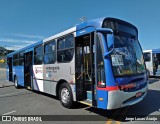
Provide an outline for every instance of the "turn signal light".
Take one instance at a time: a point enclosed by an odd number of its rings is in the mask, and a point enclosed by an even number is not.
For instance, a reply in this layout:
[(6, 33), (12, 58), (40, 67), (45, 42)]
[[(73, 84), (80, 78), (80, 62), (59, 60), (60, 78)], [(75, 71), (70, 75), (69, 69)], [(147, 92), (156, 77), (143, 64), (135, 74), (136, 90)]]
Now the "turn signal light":
[(136, 87), (136, 86), (135, 82), (134, 84), (130, 84), (122, 85), (120, 86), (121, 90), (131, 88)]

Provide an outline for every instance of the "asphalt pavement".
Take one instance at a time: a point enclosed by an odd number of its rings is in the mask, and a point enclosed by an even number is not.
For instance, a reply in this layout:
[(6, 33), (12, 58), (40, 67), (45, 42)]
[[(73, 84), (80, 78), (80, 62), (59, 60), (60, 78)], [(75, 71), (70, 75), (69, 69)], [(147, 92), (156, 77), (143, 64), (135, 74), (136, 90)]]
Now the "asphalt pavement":
[(4, 68), (0, 68), (0, 88), (4, 87), (13, 86), (13, 82), (10, 82), (6, 80), (6, 69)]
[[(71, 109), (67, 109), (61, 106), (61, 105), (58, 99), (54, 96), (38, 92), (29, 90), (23, 88), (17, 89), (13, 86), (13, 83), (6, 81), (5, 73), (5, 69), (0, 69), (0, 115), (7, 116), (16, 117), (11, 119), (15, 120), (7, 123), (15, 124), (17, 123), (16, 118), (17, 120), (19, 116), (20, 118), (25, 120), (18, 123), (24, 123), (28, 124), (29, 122), (24, 121), (29, 118), (27, 117), (31, 115), (31, 120), (36, 118), (38, 121), (37, 123), (43, 123), (45, 122), (40, 122), (40, 119), (45, 120), (53, 120), (51, 121), (46, 121), (45, 123), (60, 124), (64, 123), (67, 124), (77, 123), (78, 124), (84, 123), (91, 124), (117, 124), (124, 123), (129, 124), (127, 123), (137, 124), (141, 123), (146, 124), (160, 124), (160, 122), (158, 121), (143, 121), (145, 120), (140, 121), (137, 119), (145, 119), (149, 116), (152, 120), (153, 119), (157, 117), (160, 117), (160, 79), (158, 78), (150, 78), (149, 85), (148, 93), (144, 100), (134, 105), (127, 107), (119, 109), (113, 110), (104, 110), (91, 107), (80, 103), (76, 103), (74, 107)], [(2, 121), (4, 122), (0, 122), (6, 124), (6, 122)], [(34, 121), (29, 123), (35, 123)], [(130, 117), (134, 117), (134, 119), (132, 118)], [(127, 118), (126, 120), (123, 118)]]

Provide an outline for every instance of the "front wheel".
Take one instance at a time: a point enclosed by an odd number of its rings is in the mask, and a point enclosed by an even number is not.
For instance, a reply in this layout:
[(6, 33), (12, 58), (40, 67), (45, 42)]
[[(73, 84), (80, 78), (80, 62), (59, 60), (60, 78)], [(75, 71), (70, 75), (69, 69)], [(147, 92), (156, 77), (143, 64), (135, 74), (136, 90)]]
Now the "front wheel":
[(150, 72), (147, 68), (147, 78), (151, 77), (150, 76)]
[(72, 91), (69, 84), (68, 83), (64, 83), (60, 86), (59, 91), (59, 98), (60, 102), (62, 105), (63, 106), (67, 108), (71, 108), (73, 104), (73, 98)]

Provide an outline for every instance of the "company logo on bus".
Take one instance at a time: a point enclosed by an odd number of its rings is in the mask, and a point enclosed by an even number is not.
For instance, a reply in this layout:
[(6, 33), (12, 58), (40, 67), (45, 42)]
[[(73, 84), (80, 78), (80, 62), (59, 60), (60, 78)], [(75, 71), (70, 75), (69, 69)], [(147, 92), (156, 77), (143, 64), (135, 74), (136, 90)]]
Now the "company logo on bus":
[(36, 69), (35, 71), (36, 75), (38, 73), (42, 73), (42, 70), (40, 70)]

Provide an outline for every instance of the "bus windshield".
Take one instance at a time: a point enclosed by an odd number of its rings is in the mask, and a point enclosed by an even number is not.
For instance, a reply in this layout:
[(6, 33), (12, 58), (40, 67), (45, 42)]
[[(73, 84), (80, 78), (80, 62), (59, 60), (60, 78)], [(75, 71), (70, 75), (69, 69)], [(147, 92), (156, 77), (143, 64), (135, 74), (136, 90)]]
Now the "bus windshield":
[(112, 53), (111, 54), (111, 58), (113, 70), (115, 76), (120, 76), (131, 75), (143, 73), (145, 72), (145, 66), (143, 56), (143, 54), (138, 41), (136, 38), (132, 38), (125, 36), (119, 35), (115, 35), (114, 38), (114, 49)]

